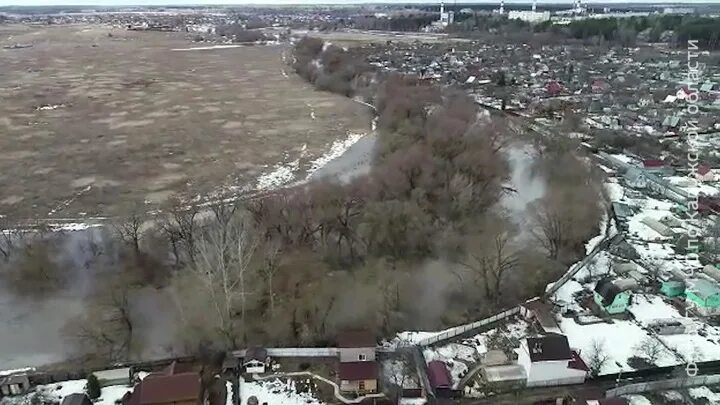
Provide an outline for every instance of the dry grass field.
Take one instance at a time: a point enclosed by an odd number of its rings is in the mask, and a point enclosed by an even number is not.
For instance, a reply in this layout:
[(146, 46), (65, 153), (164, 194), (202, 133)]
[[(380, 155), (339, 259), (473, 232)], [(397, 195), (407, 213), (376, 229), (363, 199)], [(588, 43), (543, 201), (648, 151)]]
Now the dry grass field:
[[(178, 33), (136, 32), (97, 26), (0, 26), (0, 214), (12, 219), (67, 218), (122, 215), (140, 207), (151, 211), (175, 196), (185, 199), (232, 194), (257, 187), (257, 178), (279, 164), (296, 161), (298, 178), (313, 159), (324, 154), (335, 140), (347, 138), (350, 133), (369, 133), (371, 116), (366, 107), (337, 95), (315, 91), (292, 72), (284, 62), (290, 47), (281, 45), (222, 49), (186, 50), (197, 46)], [(3, 49), (11, 44), (34, 44), (31, 48)]]

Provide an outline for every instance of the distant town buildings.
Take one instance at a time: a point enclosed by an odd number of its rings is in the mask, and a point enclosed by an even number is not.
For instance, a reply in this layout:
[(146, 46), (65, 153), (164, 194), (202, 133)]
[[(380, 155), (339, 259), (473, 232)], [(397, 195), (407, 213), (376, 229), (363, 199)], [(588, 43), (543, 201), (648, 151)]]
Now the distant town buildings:
[(536, 12), (538, 11), (517, 10), (513, 10), (508, 13), (508, 19), (516, 19), (524, 21), (531, 23), (539, 23), (549, 21), (551, 17), (550, 11)]

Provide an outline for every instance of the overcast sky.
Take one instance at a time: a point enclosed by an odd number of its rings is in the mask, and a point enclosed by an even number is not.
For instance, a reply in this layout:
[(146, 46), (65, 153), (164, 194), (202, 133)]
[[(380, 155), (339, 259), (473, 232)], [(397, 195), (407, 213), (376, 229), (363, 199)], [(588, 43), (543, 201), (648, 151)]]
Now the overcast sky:
[[(190, 5), (213, 4), (299, 4), (347, 4), (370, 3), (429, 3), (440, 2), (433, 0), (319, 0), (0, 0), (0, 6), (6, 6), (10, 5), (19, 6), (60, 5), (91, 5), (106, 6), (129, 5)], [(679, 1), (675, 0), (610, 0), (594, 1), (590, 0), (589, 3), (640, 3), (648, 4), (669, 3), (720, 3), (720, 0), (710, 0), (706, 1), (692, 0)], [(460, 0), (456, 3), (499, 3), (499, 0)], [(572, 3), (572, 0), (538, 0), (538, 4), (547, 3)], [(506, 3), (531, 3), (531, 0), (506, 0)], [(448, 4), (454, 0), (446, 0)]]

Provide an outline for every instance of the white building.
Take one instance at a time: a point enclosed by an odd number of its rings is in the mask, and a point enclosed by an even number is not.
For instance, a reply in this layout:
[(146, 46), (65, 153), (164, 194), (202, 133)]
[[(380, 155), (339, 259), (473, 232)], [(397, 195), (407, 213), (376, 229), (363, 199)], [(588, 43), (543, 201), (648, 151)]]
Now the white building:
[(583, 384), (589, 369), (577, 353), (571, 350), (566, 336), (558, 334), (550, 334), (545, 336), (524, 339), (518, 351), (518, 364), (524, 366), (527, 377), (527, 386), (549, 386), (575, 384)]
[(508, 17), (510, 19), (516, 19), (532, 23), (539, 23), (550, 20), (551, 16), (549, 11), (540, 12), (534, 11), (518, 10), (514, 10), (509, 12)]
[(442, 27), (446, 27), (449, 25), (454, 23), (454, 12), (452, 11), (445, 11), (443, 2), (441, 2), (440, 5), (440, 18), (439, 22)]

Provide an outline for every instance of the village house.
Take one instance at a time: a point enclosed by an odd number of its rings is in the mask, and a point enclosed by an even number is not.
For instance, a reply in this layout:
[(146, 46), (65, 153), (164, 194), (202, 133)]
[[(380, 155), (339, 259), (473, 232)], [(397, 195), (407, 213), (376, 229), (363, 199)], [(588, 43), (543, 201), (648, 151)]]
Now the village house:
[(622, 287), (616, 282), (607, 277), (598, 281), (594, 290), (594, 299), (596, 304), (607, 313), (611, 315), (623, 313), (626, 311), (630, 303), (631, 293), (628, 289)]
[(199, 405), (205, 402), (201, 399), (201, 385), (199, 373), (181, 370), (175, 362), (162, 371), (157, 373), (151, 373), (134, 386), (133, 391), (126, 394), (122, 400), (122, 405)]
[(571, 350), (566, 336), (558, 334), (549, 334), (541, 337), (530, 337), (522, 340), (518, 353), (518, 363), (524, 367), (527, 377), (527, 387), (574, 384), (580, 384), (584, 382), (589, 370), (577, 352)]
[(378, 367), (375, 356), (376, 340), (374, 335), (368, 331), (348, 331), (341, 333), (338, 337), (338, 344), (340, 361), (338, 373), (338, 377), (340, 380), (340, 391), (347, 393), (354, 393), (360, 395), (374, 393), (378, 391)]
[(700, 314), (704, 316), (710, 316), (720, 314), (720, 287), (715, 283), (705, 279), (697, 278), (687, 280), (687, 287), (685, 291), (687, 305), (693, 308)]

